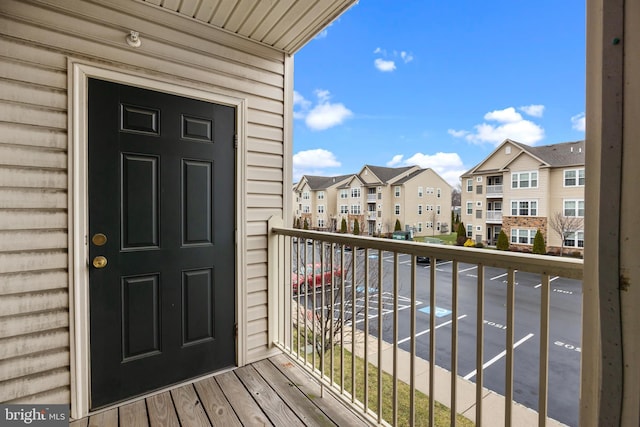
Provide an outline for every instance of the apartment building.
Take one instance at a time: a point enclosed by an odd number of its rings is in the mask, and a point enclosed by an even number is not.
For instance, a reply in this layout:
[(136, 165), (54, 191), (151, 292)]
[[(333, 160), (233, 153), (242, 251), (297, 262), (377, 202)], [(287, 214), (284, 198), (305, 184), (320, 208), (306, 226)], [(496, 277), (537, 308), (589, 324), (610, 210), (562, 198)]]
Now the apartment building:
[(294, 197), (294, 204), (293, 215), (294, 221), (300, 220), (302, 225), (305, 219), (310, 227), (321, 231), (335, 231), (337, 226), (336, 219), (337, 200), (336, 196), (338, 186), (342, 184), (354, 175), (330, 176), (332, 177), (304, 175), (293, 187)]
[(360, 234), (373, 235), (385, 234), (393, 231), (397, 219), (403, 230), (412, 230), (415, 236), (435, 236), (450, 232), (451, 204), (451, 186), (432, 169), (423, 169), (417, 166), (395, 168), (366, 165), (357, 174), (329, 177), (304, 176), (294, 187), (296, 206), (294, 210), (294, 217), (307, 220), (311, 228), (334, 231), (339, 229), (344, 218), (349, 232), (353, 232), (355, 221), (359, 222)]
[(534, 236), (539, 229), (543, 235), (548, 251), (559, 252), (563, 246), (565, 253), (582, 252), (584, 244), (584, 210), (585, 158), (584, 141), (580, 141), (533, 147), (507, 139), (479, 164), (461, 176), (462, 184), (462, 220), (466, 226), (467, 236), (479, 242), (495, 246), (501, 229), (508, 235), (512, 249), (526, 251), (532, 250)]

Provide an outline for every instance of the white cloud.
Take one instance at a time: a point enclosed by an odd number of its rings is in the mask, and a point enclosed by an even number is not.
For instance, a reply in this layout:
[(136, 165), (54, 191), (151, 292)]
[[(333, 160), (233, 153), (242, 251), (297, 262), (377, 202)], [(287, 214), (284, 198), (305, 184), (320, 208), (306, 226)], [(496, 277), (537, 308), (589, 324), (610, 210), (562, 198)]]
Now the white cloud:
[(388, 162), (387, 162), (386, 166), (390, 167), (394, 167), (401, 163), (402, 159), (403, 159), (403, 155), (399, 154), (397, 155), (396, 155)]
[(408, 53), (409, 52), (402, 51), (401, 53), (400, 51), (400, 56), (404, 62), (405, 63), (411, 62), (414, 58), (412, 54)]
[(384, 52), (380, 47), (378, 47), (372, 52), (375, 54), (386, 54), (385, 50)]
[(484, 115), (484, 120), (498, 122), (498, 124), (482, 123), (474, 126), (474, 131), (458, 130), (451, 129), (447, 132), (452, 136), (460, 138), (463, 137), (469, 142), (475, 144), (480, 144), (489, 143), (496, 146), (508, 138), (529, 145), (533, 145), (544, 138), (544, 129), (537, 124), (529, 120), (524, 119), (521, 114), (516, 111), (514, 107), (509, 107), (502, 110), (496, 110), (489, 112)]
[(526, 114), (533, 117), (542, 117), (544, 112), (544, 105), (531, 105), (527, 106), (522, 106), (518, 109), (522, 111)]
[(578, 114), (571, 117), (572, 128), (577, 131), (584, 132), (586, 128), (586, 122), (585, 113), (584, 112)]
[(353, 116), (353, 113), (341, 103), (330, 103), (330, 91), (319, 89), (314, 92), (317, 98), (317, 102), (315, 107), (312, 102), (307, 100), (300, 94), (294, 91), (294, 119), (304, 119), (306, 126), (313, 130), (324, 130), (343, 123), (347, 119)]
[(383, 72), (391, 72), (395, 70), (396, 66), (394, 61), (390, 61), (379, 58), (376, 58), (374, 62), (375, 67), (379, 70)]
[(333, 153), (327, 150), (318, 148), (299, 152), (293, 155), (293, 178), (294, 182), (299, 180), (302, 175), (317, 175), (321, 176), (327, 173), (322, 169), (329, 168), (340, 167), (341, 163), (338, 161)]
[(421, 153), (416, 153), (403, 161), (403, 155), (395, 155), (386, 165), (392, 167), (402, 165), (410, 166), (415, 165), (425, 168), (430, 168), (435, 171), (452, 186), (458, 185), (460, 177), (466, 170), (460, 157), (457, 153), (449, 153), (439, 152), (432, 155)]

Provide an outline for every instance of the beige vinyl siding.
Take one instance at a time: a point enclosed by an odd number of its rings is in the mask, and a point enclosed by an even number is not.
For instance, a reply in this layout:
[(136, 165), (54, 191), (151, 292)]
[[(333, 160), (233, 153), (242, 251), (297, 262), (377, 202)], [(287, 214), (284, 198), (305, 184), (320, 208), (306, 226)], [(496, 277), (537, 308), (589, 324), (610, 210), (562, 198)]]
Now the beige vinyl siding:
[[(501, 147), (497, 150), (489, 157), (483, 161), (481, 166), (477, 172), (480, 172), (490, 170), (497, 170), (502, 168), (518, 156), (518, 154), (522, 152), (522, 149), (514, 144), (507, 142)], [(506, 155), (506, 148), (510, 146), (510, 153)]]
[[(267, 354), (267, 220), (272, 215), (283, 216), (284, 54), (184, 18), (129, 0), (116, 0), (97, 3), (85, 1), (63, 2), (56, 1), (26, 2), (3, 0), (0, 4), (0, 185), (0, 391), (0, 401), (69, 402), (69, 315), (67, 134), (67, 59), (73, 57), (219, 94), (247, 99), (245, 186), (246, 192), (245, 235), (246, 263), (246, 361), (258, 360)], [(126, 45), (124, 38), (130, 29), (140, 31), (143, 46), (135, 50)]]

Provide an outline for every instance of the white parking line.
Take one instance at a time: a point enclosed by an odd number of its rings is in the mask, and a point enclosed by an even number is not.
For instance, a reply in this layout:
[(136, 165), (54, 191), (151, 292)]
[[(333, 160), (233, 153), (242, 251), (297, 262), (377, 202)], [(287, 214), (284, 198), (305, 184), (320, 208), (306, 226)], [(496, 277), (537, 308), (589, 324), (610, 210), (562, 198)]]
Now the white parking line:
[[(452, 323), (452, 320), (449, 320), (435, 327), (435, 329), (445, 326)], [(426, 330), (416, 334), (415, 335), (416, 339), (419, 336), (426, 334), (430, 332), (430, 328)], [(410, 337), (404, 338), (406, 339), (399, 340), (397, 344), (399, 345), (407, 341), (411, 340), (412, 337), (408, 336)], [(467, 316), (466, 314), (458, 317), (458, 321), (459, 320), (466, 317)]]
[(489, 279), (491, 280), (495, 280), (503, 277), (507, 275), (509, 273), (505, 273), (500, 275), (499, 275), (492, 278)]
[[(551, 282), (559, 278), (559, 276), (555, 276), (553, 277), (548, 281)], [(543, 285), (541, 283), (535, 286), (533, 287), (535, 288), (539, 288)]]
[(477, 266), (476, 264), (476, 266), (472, 266), (472, 267), (457, 271), (460, 273), (475, 269), (479, 268)]
[[(506, 355), (506, 349), (489, 361), (484, 364), (482, 368), (483, 370), (490, 366), (500, 359)], [(514, 344), (513, 349), (517, 348), (517, 347), (535, 335), (531, 333), (526, 336)], [(474, 370), (468, 374), (463, 379), (468, 380), (472, 378), (477, 374), (477, 370)]]

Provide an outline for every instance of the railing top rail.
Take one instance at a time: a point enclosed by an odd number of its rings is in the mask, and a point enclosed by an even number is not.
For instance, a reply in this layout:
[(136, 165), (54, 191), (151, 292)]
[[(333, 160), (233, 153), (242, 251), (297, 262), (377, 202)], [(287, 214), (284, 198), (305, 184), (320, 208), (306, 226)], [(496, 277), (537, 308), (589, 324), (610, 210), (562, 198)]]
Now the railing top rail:
[(321, 241), (343, 245), (351, 245), (356, 247), (434, 257), (440, 259), (451, 260), (500, 268), (512, 268), (517, 270), (581, 280), (583, 276), (583, 261), (580, 259), (510, 252), (487, 249), (472, 248), (379, 238), (346, 234), (331, 233), (280, 227), (274, 227), (270, 230), (274, 234)]

